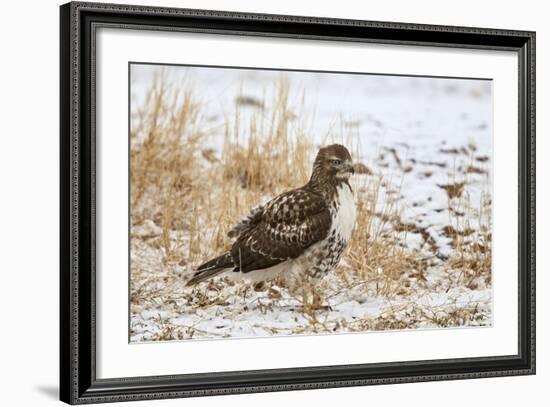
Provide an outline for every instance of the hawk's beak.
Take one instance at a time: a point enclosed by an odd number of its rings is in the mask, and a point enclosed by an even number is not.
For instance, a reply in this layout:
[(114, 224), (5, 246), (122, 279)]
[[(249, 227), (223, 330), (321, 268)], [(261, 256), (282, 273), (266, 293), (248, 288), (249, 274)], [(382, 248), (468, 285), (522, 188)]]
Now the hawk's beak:
[(351, 173), (351, 174), (355, 174), (355, 171), (353, 163), (349, 162), (347, 166), (347, 171)]

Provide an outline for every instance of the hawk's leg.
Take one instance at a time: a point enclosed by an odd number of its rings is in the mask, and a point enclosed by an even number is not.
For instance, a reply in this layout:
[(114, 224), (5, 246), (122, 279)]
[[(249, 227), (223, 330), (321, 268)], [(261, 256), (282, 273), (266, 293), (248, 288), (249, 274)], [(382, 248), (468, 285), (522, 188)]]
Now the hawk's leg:
[[(323, 305), (322, 297), (316, 290), (314, 285), (304, 285), (302, 289), (302, 308), (303, 312), (311, 317), (316, 321), (316, 311), (320, 310), (327, 311), (332, 311), (332, 308), (328, 305)], [(308, 300), (311, 296), (311, 302)]]
[(302, 288), (302, 304), (303, 312), (307, 314), (311, 314), (311, 311), (309, 306), (308, 295), (308, 291), (306, 286), (304, 285)]
[(320, 309), (322, 308), (321, 303), (322, 305), (322, 301), (321, 297), (315, 288), (316, 287), (312, 287), (311, 291), (312, 293), (312, 306), (315, 310)]
[(323, 305), (323, 300), (321, 296), (315, 288), (313, 285), (311, 292), (312, 290), (312, 297), (313, 303), (312, 301), (312, 306), (315, 310), (319, 310), (332, 311), (332, 309), (329, 304)]

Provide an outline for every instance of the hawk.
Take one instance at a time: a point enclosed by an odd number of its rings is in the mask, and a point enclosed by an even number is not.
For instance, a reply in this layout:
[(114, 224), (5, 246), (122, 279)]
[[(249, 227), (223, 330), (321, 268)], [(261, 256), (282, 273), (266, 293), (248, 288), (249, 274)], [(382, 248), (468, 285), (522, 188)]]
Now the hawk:
[(320, 149), (315, 159), (311, 177), (304, 186), (281, 194), (252, 210), (248, 216), (229, 231), (228, 236), (236, 240), (229, 251), (200, 265), (186, 285), (191, 286), (223, 273), (233, 278), (243, 278), (256, 282), (272, 279), (281, 273), (299, 275), (315, 280), (322, 278), (337, 266), (346, 247), (351, 238), (356, 218), (356, 209), (353, 192), (348, 178), (355, 172), (349, 151), (343, 145), (333, 144)]

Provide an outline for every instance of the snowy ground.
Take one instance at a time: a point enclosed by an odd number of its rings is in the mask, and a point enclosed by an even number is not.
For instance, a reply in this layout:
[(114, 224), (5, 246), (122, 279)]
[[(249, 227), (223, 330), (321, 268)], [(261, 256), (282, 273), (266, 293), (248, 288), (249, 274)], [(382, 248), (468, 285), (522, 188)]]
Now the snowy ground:
[[(397, 244), (429, 260), (429, 267), (422, 272), (412, 269), (402, 276), (402, 287), (390, 295), (383, 292), (383, 281), (372, 277), (346, 285), (336, 273), (323, 280), (322, 287), (328, 307), (313, 316), (301, 311), (301, 301), (286, 289), (275, 284), (258, 287), (216, 280), (190, 289), (184, 286), (190, 271), (184, 266), (163, 261), (158, 248), (148, 243), (162, 232), (152, 220), (132, 228), (131, 251), (132, 289), (130, 331), (131, 342), (161, 340), (351, 332), (387, 329), (407, 329), (491, 325), (492, 291), (491, 280), (486, 278), (464, 278), (471, 270), (449, 267), (449, 260), (455, 255), (457, 235), (473, 239), (484, 225), (490, 228), (492, 151), (492, 93), (490, 81), (372, 76), (286, 74), (296, 90), (289, 98), (300, 100), (300, 89), (314, 89), (316, 106), (302, 106), (297, 114), (312, 118), (310, 131), (322, 142), (334, 126), (343, 126), (357, 133), (359, 156), (353, 158), (369, 167), (370, 174), (357, 175), (355, 182), (360, 191), (361, 177), (383, 177), (383, 194), (402, 208), (398, 224), (391, 227), (401, 229)], [(194, 90), (207, 100), (214, 149), (220, 148), (216, 138), (222, 135), (221, 124), (228, 116), (227, 109), (235, 103), (244, 103), (243, 115), (257, 106), (269, 91), (268, 85), (280, 74), (261, 71), (180, 70), (173, 68), (167, 74), (185, 82), (192, 82)], [(132, 84), (135, 105), (142, 98), (152, 76), (150, 67), (134, 67)], [(185, 242), (185, 232), (173, 231), (170, 237)]]

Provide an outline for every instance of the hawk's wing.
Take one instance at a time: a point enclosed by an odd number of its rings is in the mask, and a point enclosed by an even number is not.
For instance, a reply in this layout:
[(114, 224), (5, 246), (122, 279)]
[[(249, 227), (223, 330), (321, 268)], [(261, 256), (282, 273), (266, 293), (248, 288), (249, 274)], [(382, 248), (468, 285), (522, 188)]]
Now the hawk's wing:
[(250, 216), (234, 228), (232, 232), (239, 235), (232, 247), (231, 252), (236, 271), (246, 272), (271, 267), (287, 260), (296, 258), (308, 247), (326, 237), (331, 225), (331, 216), (328, 208), (321, 196), (303, 189), (297, 189), (280, 195), (252, 212)]
[(263, 213), (265, 209), (266, 204), (262, 204), (257, 206), (252, 209), (247, 217), (242, 220), (230, 230), (227, 234), (228, 237), (233, 238), (237, 237), (248, 230), (255, 227), (262, 219)]

